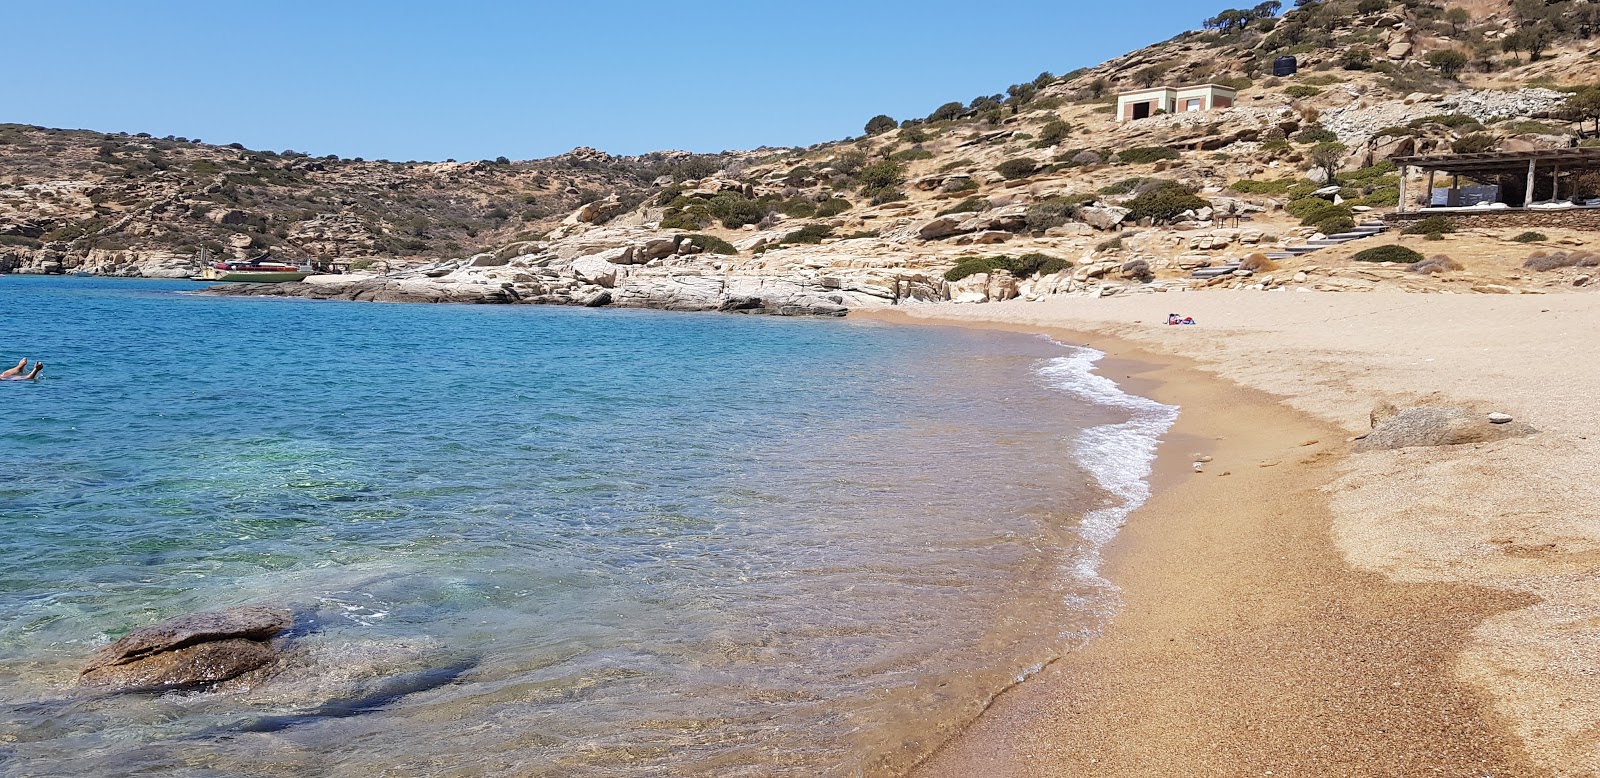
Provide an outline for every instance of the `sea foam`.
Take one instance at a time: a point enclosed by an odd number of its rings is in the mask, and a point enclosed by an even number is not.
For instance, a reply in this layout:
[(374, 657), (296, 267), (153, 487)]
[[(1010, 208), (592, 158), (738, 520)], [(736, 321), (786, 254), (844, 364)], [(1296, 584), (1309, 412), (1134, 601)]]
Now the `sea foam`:
[(1051, 386), (1095, 404), (1123, 410), (1132, 417), (1125, 422), (1095, 426), (1082, 430), (1075, 441), (1074, 456), (1079, 466), (1089, 473), (1109, 496), (1110, 503), (1095, 508), (1082, 517), (1080, 533), (1088, 543), (1084, 554), (1073, 561), (1072, 572), (1076, 578), (1112, 588), (1099, 574), (1102, 547), (1116, 536), (1130, 514), (1145, 503), (1151, 495), (1150, 477), (1158, 445), (1178, 417), (1179, 408), (1126, 392), (1110, 379), (1092, 372), (1105, 353), (1091, 348), (1063, 345), (1072, 350), (1070, 354), (1050, 360), (1039, 371)]

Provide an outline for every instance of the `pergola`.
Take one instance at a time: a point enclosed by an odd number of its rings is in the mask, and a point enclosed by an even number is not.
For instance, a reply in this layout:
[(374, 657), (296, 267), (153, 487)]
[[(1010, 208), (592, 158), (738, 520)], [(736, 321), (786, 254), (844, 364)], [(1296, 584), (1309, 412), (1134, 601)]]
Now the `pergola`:
[(1462, 175), (1478, 180), (1527, 176), (1521, 207), (1526, 208), (1533, 204), (1535, 187), (1541, 174), (1548, 172), (1552, 182), (1552, 199), (1559, 199), (1561, 174), (1600, 170), (1600, 148), (1569, 148), (1520, 152), (1499, 152), (1395, 157), (1391, 160), (1398, 166), (1401, 175), (1399, 213), (1406, 214), (1408, 203), (1408, 178), (1412, 167), (1428, 172), (1428, 191), (1432, 192), (1435, 175), (1442, 172), (1455, 177), (1457, 186)]

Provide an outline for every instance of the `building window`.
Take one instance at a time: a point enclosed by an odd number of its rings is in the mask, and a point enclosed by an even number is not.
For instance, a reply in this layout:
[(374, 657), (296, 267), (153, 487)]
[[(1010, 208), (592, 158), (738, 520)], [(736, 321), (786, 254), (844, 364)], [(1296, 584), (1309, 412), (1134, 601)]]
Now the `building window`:
[(1184, 110), (1187, 112), (1197, 112), (1203, 110), (1203, 99), (1199, 98), (1191, 98), (1186, 100)]

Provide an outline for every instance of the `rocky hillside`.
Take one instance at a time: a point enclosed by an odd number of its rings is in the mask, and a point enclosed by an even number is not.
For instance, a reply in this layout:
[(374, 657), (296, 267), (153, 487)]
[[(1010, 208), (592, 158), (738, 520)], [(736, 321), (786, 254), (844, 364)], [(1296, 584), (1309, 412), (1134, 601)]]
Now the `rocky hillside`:
[[(994, 95), (939, 106), (926, 118), (874, 117), (863, 137), (802, 149), (765, 150), (713, 158), (674, 156), (622, 161), (595, 154), (510, 166), (485, 163), (402, 166), (349, 162), (302, 174), (309, 180), (348, 179), (339, 213), (307, 215), (261, 198), (223, 210), (244, 214), (245, 224), (216, 224), (219, 203), (186, 193), (183, 225), (268, 246), (271, 237), (317, 255), (413, 258), (386, 274), (311, 279), (307, 284), (233, 291), (360, 299), (526, 302), (814, 313), (915, 299), (983, 300), (1070, 294), (1126, 294), (1220, 286), (1349, 290), (1393, 286), (1414, 290), (1542, 291), (1585, 283), (1587, 234), (1568, 230), (1380, 235), (1315, 254), (1288, 257), (1394, 209), (1400, 190), (1392, 155), (1450, 150), (1558, 148), (1598, 142), (1581, 134), (1600, 112), (1600, 92), (1578, 88), (1598, 74), (1596, 4), (1576, 0), (1449, 3), (1322, 0), (1277, 16), (1277, 3), (1218, 12), (1197, 30), (1098, 66), (1059, 77), (1048, 73)], [(1224, 83), (1240, 91), (1234, 108), (1120, 123), (1114, 118), (1116, 91), (1153, 84)], [(320, 241), (306, 226), (337, 221), (367, 225), (371, 244)], [(1390, 243), (1445, 261), (1406, 267), (1406, 253), (1369, 254), (1402, 264), (1358, 261), (1356, 250)], [(513, 189), (570, 211), (529, 218), (499, 194)], [(1296, 55), (1302, 70), (1288, 79), (1269, 75), (1274, 58)], [(355, 178), (386, 172), (400, 188), (356, 190)], [(406, 249), (405, 224), (434, 238), (425, 251)], [(1544, 270), (1523, 269), (1529, 253), (1569, 257)], [(444, 218), (477, 207), (476, 235)], [(459, 210), (396, 210), (425, 197)], [(12, 201), (13, 220), (39, 217), (41, 208)], [(321, 161), (275, 156), (268, 170)], [(186, 179), (201, 192), (229, 181), (199, 182), (191, 163)], [(72, 246), (129, 232), (110, 226)], [(1580, 194), (1600, 196), (1600, 181), (1579, 180)], [(248, 152), (235, 152), (234, 164), (261, 171)], [(126, 187), (163, 177), (136, 173)], [(488, 213), (496, 207), (508, 214), (497, 227)]]
[(496, 161), (424, 163), (320, 157), (205, 144), (197, 140), (0, 124), (0, 270), (84, 271), (110, 275), (188, 275), (201, 247), (220, 257), (271, 255), (292, 261), (315, 257), (368, 265), (462, 254), (547, 232), (580, 205), (615, 196), (620, 203), (638, 204), (661, 182), (701, 176), (737, 163), (745, 154), (705, 155), (667, 153), (620, 159), (588, 148), (533, 162)]

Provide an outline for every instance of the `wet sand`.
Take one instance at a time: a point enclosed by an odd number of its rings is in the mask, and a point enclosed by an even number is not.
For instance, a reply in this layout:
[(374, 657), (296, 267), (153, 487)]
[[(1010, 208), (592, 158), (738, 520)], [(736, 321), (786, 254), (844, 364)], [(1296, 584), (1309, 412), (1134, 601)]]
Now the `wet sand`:
[[(1107, 550), (1106, 577), (1123, 589), (1123, 606), (1106, 633), (1005, 694), (981, 717), (912, 773), (925, 778), (982, 776), (1355, 775), (1527, 776), (1550, 774), (1530, 760), (1522, 740), (1489, 695), (1462, 672), (1462, 655), (1484, 620), (1534, 604), (1536, 596), (1458, 582), (1405, 582), (1351, 565), (1336, 542), (1330, 485), (1342, 477), (1349, 431), (1282, 404), (1281, 399), (1215, 377), (1183, 358), (1095, 335), (1030, 323), (969, 320), (955, 323), (1039, 332), (1108, 352), (1102, 373), (1135, 391), (1186, 409), (1159, 454), (1156, 497), (1136, 514)], [(1190, 465), (1198, 452), (1214, 458), (1198, 475)], [(897, 311), (868, 316), (909, 322)]]

